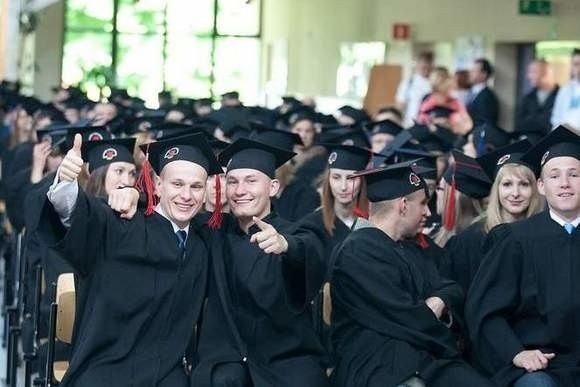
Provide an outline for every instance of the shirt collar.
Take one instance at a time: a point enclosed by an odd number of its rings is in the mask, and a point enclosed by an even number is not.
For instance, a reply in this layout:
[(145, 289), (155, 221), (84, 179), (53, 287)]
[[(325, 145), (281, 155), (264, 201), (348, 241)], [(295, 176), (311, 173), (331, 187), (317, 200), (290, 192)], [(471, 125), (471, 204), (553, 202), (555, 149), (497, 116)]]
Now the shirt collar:
[(577, 227), (580, 223), (580, 216), (575, 219), (574, 221), (570, 222), (568, 222), (561, 217), (553, 211), (550, 208), (549, 212), (551, 219), (558, 223), (559, 225), (563, 227), (567, 222), (575, 226), (573, 227)]
[(186, 235), (187, 236), (189, 232), (189, 227), (182, 229), (178, 226), (172, 221), (169, 218), (164, 212), (159, 203), (155, 208), (155, 210), (158, 214), (162, 216), (170, 222), (173, 228), (174, 233), (175, 233), (180, 230), (185, 231)]
[(479, 83), (472, 86), (471, 90), (474, 95), (476, 95), (480, 93), (481, 91), (487, 87), (487, 84), (484, 82), (480, 83)]

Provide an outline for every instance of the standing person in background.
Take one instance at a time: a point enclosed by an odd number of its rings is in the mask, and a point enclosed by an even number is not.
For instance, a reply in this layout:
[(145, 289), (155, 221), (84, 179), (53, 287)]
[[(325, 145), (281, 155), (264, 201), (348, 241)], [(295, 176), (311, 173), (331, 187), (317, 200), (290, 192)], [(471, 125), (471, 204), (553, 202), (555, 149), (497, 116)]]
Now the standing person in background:
[(431, 85), (429, 79), (433, 66), (433, 54), (429, 52), (425, 52), (418, 55), (413, 73), (410, 77), (403, 79), (399, 85), (396, 95), (396, 102), (399, 109), (404, 112), (403, 126), (409, 126), (413, 125), (413, 121), (417, 116), (419, 112), (419, 108), (425, 96), (431, 92)]
[(435, 124), (431, 111), (437, 108), (446, 108), (450, 111), (448, 120), (446, 122), (453, 133), (459, 135), (465, 135), (472, 129), (473, 123), (463, 103), (452, 95), (454, 84), (453, 79), (451, 78), (447, 69), (443, 67), (439, 67), (434, 70), (431, 82), (433, 92), (426, 97), (421, 104), (418, 117), (417, 122), (421, 124)]
[(486, 123), (497, 126), (499, 117), (499, 102), (497, 97), (493, 90), (489, 87), (488, 83), (494, 73), (494, 69), (491, 63), (486, 58), (480, 58), (475, 60), (469, 74), (472, 85), (467, 108), (475, 126)]
[(554, 82), (549, 63), (542, 59), (536, 59), (529, 64), (527, 74), (528, 80), (532, 88), (522, 99), (518, 107), (516, 118), (516, 132), (525, 132), (527, 137), (531, 134), (538, 139), (547, 134), (551, 129), (551, 115), (559, 88)]
[(571, 79), (569, 83), (561, 87), (556, 98), (551, 118), (552, 127), (556, 127), (558, 125), (565, 124), (572, 128), (576, 133), (580, 133), (580, 48), (575, 48), (572, 53), (571, 64)]
[(469, 102), (469, 97), (471, 88), (471, 84), (469, 78), (469, 70), (456, 70), (454, 76), (454, 82), (455, 84), (453, 92), (453, 96), (459, 100), (466, 106)]

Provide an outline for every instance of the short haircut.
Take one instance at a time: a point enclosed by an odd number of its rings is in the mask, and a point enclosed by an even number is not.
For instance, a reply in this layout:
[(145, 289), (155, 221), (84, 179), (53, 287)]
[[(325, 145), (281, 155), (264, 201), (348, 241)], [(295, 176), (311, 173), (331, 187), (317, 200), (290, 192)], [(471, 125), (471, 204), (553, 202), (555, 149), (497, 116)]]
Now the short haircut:
[(574, 48), (572, 52), (572, 57), (580, 55), (580, 48)]
[(490, 61), (484, 58), (479, 58), (475, 60), (475, 63), (479, 64), (481, 66), (481, 70), (486, 74), (487, 79), (491, 78), (493, 76), (494, 72), (494, 68)]
[(431, 62), (431, 64), (434, 60), (434, 54), (431, 52), (420, 52), (417, 56), (417, 60), (420, 61)]
[(403, 119), (403, 117), (401, 111), (397, 108), (393, 106), (382, 107), (378, 112), (378, 114), (389, 113), (393, 114), (394, 115), (401, 120)]

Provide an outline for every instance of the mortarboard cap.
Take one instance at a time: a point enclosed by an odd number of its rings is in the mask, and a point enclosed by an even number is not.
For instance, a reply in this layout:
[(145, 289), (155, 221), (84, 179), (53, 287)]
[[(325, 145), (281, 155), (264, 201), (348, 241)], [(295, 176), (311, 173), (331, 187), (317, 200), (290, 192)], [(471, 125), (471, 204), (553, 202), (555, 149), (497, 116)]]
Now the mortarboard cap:
[(526, 165), (521, 159), (524, 153), (531, 148), (531, 143), (527, 140), (522, 140), (503, 147), (499, 148), (480, 157), (477, 160), (490, 180), (494, 180), (500, 168), (507, 164), (517, 164)]
[(476, 199), (480, 199), (489, 195), (492, 183), (476, 160), (454, 149), (452, 153), (454, 160), (452, 164), (447, 169), (443, 175), (443, 179), (450, 185), (454, 183), (457, 190), (469, 197)]
[(371, 148), (371, 145), (365, 132), (357, 127), (337, 127), (330, 129), (325, 129), (319, 136), (319, 141), (322, 143), (333, 143), (345, 145), (352, 145), (364, 148)]
[(223, 172), (220, 165), (216, 159), (213, 150), (203, 134), (198, 133), (188, 135), (170, 138), (147, 144), (141, 145), (140, 149), (148, 155), (148, 159), (154, 171), (159, 175), (165, 166), (174, 161), (182, 160), (191, 162), (199, 165), (207, 171), (208, 175), (218, 174)]
[(434, 118), (449, 118), (451, 114), (455, 113), (455, 110), (446, 106), (437, 105), (430, 108), (423, 113), (425, 113)]
[(239, 92), (235, 91), (230, 91), (221, 95), (222, 98), (227, 99), (239, 99)]
[(39, 142), (44, 141), (49, 142), (52, 146), (52, 150), (59, 150), (61, 154), (65, 154), (68, 150), (68, 144), (67, 140), (68, 132), (69, 131), (65, 130), (52, 129), (50, 125), (46, 128), (41, 130), (37, 130), (37, 137)]
[(122, 139), (113, 139), (98, 141), (90, 141), (82, 144), (82, 159), (89, 164), (89, 173), (91, 173), (100, 167), (107, 165), (114, 162), (125, 162), (134, 164), (133, 153), (135, 142), (135, 138), (126, 138)]
[(508, 144), (510, 140), (510, 134), (502, 129), (487, 123), (485, 123), (474, 128), (472, 132), (474, 145), (478, 156), (480, 156), (495, 149), (499, 148)]
[(359, 123), (370, 120), (369, 119), (369, 117), (364, 110), (355, 108), (351, 106), (347, 105), (345, 105), (338, 109), (338, 110), (341, 114), (351, 118), (357, 123)]
[(293, 151), (294, 145), (303, 145), (301, 138), (297, 134), (282, 130), (271, 128), (256, 122), (250, 122), (250, 126), (252, 131), (249, 137), (250, 139), (283, 149), (290, 151)]
[(544, 165), (550, 160), (559, 157), (573, 157), (580, 160), (580, 136), (579, 136), (564, 126), (561, 125), (552, 131), (525, 153), (521, 160), (531, 167), (538, 178)]
[(358, 172), (350, 176), (350, 178), (359, 177), (364, 177), (367, 184), (367, 195), (370, 202), (377, 202), (399, 198), (403, 197), (417, 191), (422, 190), (427, 194), (427, 186), (421, 177), (411, 169), (412, 162), (405, 162), (381, 168)]
[(389, 119), (384, 119), (386, 120), (375, 122), (369, 122), (363, 126), (371, 133), (371, 135), (379, 133), (385, 134), (389, 134), (395, 136), (401, 133), (404, 129), (403, 127), (393, 121)]
[(253, 169), (261, 172), (271, 178), (275, 178), (275, 170), (291, 159), (295, 153), (259, 142), (248, 139), (239, 139), (219, 154), (219, 161), (227, 167), (227, 171), (238, 169)]
[(329, 155), (328, 158), (328, 167), (332, 168), (348, 170), (359, 171), (366, 169), (369, 164), (374, 153), (371, 150), (350, 145), (328, 144), (319, 144), (327, 149)]

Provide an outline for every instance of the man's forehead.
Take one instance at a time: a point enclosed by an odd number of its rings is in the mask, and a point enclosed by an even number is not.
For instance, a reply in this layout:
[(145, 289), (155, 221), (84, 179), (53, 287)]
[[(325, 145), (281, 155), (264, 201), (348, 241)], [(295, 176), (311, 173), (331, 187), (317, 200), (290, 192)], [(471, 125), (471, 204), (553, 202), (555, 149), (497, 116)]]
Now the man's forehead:
[(199, 165), (195, 163), (189, 161), (183, 160), (176, 160), (165, 165), (162, 170), (160, 177), (164, 177), (190, 179), (194, 178), (203, 179), (207, 179), (207, 173), (205, 169)]
[(237, 179), (242, 179), (252, 177), (256, 177), (265, 179), (270, 180), (270, 179), (267, 175), (260, 171), (254, 169), (244, 168), (239, 168), (241, 169), (236, 169), (229, 171), (226, 172), (226, 177), (229, 177)]
[(547, 161), (542, 170), (544, 171), (548, 171), (556, 169), (580, 169), (580, 160), (570, 156), (562, 156), (560, 157), (556, 157), (551, 159)]

